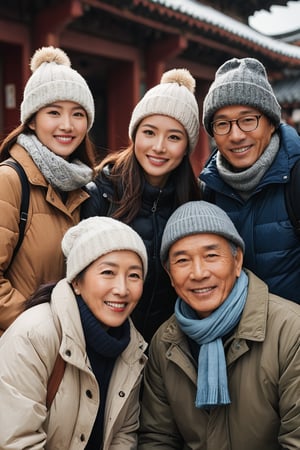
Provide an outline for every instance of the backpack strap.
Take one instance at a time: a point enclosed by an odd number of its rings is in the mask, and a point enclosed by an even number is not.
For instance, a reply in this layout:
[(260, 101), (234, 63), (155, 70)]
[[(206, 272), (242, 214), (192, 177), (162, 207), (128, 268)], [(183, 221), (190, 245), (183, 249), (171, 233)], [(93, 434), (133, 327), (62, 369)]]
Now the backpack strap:
[(292, 168), (290, 175), (290, 180), (285, 186), (285, 197), (286, 207), (288, 212), (289, 218), (294, 228), (296, 234), (300, 237), (300, 158)]
[(47, 389), (46, 406), (49, 411), (50, 408), (53, 400), (57, 392), (59, 386), (61, 382), (64, 375), (66, 362), (65, 364), (65, 362), (62, 358), (60, 354), (58, 354), (51, 374), (48, 380)]
[(20, 213), (19, 232), (19, 236), (18, 241), (13, 253), (12, 260), (13, 260), (21, 245), (23, 240), (28, 214), (30, 189), (28, 179), (25, 172), (23, 168), (17, 161), (8, 159), (1, 164), (3, 165), (7, 165), (15, 169), (18, 174), (20, 179), (21, 185), (21, 202)]

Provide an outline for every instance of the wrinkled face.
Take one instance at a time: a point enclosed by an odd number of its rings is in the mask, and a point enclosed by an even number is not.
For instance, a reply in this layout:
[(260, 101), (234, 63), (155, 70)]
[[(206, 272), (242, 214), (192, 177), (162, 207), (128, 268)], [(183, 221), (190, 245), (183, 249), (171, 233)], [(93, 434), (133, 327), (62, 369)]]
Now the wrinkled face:
[(151, 185), (163, 188), (171, 172), (178, 167), (187, 151), (188, 139), (185, 129), (177, 120), (168, 116), (160, 115), (152, 115), (142, 120), (138, 127), (136, 132), (134, 149), (137, 160), (143, 169), (147, 180)]
[(112, 327), (118, 327), (127, 319), (137, 304), (142, 294), (143, 286), (143, 267), (140, 257), (133, 251), (122, 250), (111, 252), (102, 256), (96, 260), (76, 279), (72, 283), (75, 293), (80, 295), (96, 318), (99, 320), (105, 329)]
[(54, 153), (63, 158), (66, 159), (76, 150), (86, 136), (88, 124), (87, 115), (84, 109), (77, 103), (66, 101), (58, 101), (39, 110), (34, 117), (29, 126), (34, 131), (41, 143)]
[(233, 256), (233, 251), (228, 241), (224, 238), (218, 235), (212, 234), (198, 234), (185, 237), (179, 240), (171, 246), (169, 253), (169, 263), (167, 269), (173, 286), (178, 294), (192, 309), (196, 311), (200, 318), (204, 318), (208, 316), (222, 304), (228, 296), (241, 272), (243, 256), (240, 248), (237, 249), (237, 254)]
[(256, 129), (249, 132), (242, 131), (238, 126), (236, 122), (232, 123), (231, 131), (225, 135), (218, 135), (214, 132), (214, 138), (218, 149), (224, 158), (230, 163), (232, 167), (238, 171), (251, 167), (259, 158), (265, 150), (269, 143), (272, 135), (275, 131), (275, 127), (266, 116), (265, 116), (257, 109), (246, 106), (235, 105), (224, 107), (218, 110), (213, 117), (213, 121), (220, 120), (234, 120), (253, 115), (262, 115)]

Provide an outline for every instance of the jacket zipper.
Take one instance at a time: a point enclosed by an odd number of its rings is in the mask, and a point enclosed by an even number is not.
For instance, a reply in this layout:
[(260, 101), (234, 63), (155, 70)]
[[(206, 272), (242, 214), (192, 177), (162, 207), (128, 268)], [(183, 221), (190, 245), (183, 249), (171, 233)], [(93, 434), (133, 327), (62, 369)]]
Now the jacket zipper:
[(160, 190), (156, 200), (153, 203), (153, 205), (151, 209), (152, 213), (155, 213), (157, 209), (157, 207), (161, 193), (162, 193), (162, 190)]

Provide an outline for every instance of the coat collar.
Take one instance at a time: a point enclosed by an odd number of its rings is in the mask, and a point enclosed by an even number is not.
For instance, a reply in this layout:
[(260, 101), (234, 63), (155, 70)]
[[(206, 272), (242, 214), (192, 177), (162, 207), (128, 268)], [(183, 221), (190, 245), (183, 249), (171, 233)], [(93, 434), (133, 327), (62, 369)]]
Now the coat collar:
[[(70, 358), (70, 362), (84, 370), (85, 365), (86, 345), (79, 312), (76, 300), (72, 288), (65, 278), (57, 283), (52, 293), (51, 300), (51, 307), (53, 312), (53, 316), (60, 322), (61, 334), (62, 335), (60, 351), (62, 355), (67, 354), (71, 354)], [(146, 343), (140, 334), (135, 328), (130, 318), (130, 343), (120, 356), (125, 363), (130, 365), (142, 358), (147, 347)]]
[(249, 270), (244, 269), (249, 278), (248, 295), (243, 313), (235, 335), (238, 338), (261, 342), (265, 339), (266, 332), (268, 308), (269, 294), (268, 288), (266, 284)]

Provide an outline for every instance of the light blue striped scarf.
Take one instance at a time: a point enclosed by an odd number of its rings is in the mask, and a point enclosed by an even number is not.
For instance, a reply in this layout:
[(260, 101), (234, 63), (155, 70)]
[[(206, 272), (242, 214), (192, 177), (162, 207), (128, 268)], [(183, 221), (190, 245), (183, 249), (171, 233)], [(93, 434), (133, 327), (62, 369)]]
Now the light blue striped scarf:
[(175, 315), (181, 329), (187, 336), (200, 345), (198, 361), (197, 393), (195, 404), (197, 408), (208, 407), (230, 403), (230, 398), (228, 390), (226, 363), (222, 337), (231, 332), (238, 323), (242, 314), (246, 300), (248, 289), (248, 278), (243, 270), (240, 276), (237, 280), (230, 294), (222, 305), (205, 318), (200, 319), (196, 312), (180, 298), (177, 299), (175, 306)]

